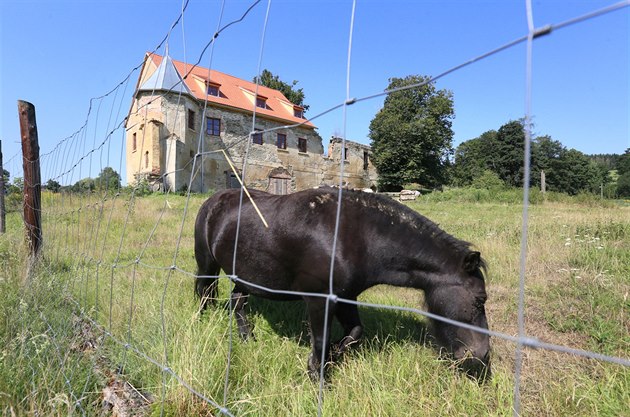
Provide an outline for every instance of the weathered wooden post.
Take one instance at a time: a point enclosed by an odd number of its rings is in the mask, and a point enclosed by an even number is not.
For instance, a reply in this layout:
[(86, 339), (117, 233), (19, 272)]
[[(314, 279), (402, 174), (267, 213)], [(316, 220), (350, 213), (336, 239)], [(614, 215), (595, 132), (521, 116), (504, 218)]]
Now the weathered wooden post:
[(38, 138), (35, 113), (35, 109), (32, 103), (18, 100), (18, 109), (20, 124), (23, 159), (24, 181), (23, 201), (24, 213), (24, 219), (26, 231), (26, 238), (29, 246), (30, 254), (29, 270), (26, 275), (30, 275), (30, 270), (34, 263), (37, 259), (42, 242), (41, 217), (41, 181)]
[(2, 146), (2, 142), (0, 139), (0, 234), (4, 234), (6, 231), (5, 218), (6, 214), (5, 207), (5, 194), (4, 171), (3, 167)]

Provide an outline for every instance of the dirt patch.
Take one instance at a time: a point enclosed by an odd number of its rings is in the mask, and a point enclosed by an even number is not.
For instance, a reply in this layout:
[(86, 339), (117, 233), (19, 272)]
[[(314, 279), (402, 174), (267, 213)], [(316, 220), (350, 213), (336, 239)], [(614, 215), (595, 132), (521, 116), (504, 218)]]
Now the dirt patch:
[(147, 395), (142, 393), (127, 381), (123, 381), (120, 377), (115, 375), (109, 381), (107, 385), (102, 391), (102, 407), (101, 416), (123, 417), (138, 416), (145, 416), (149, 414), (149, 407), (153, 401)]
[(88, 356), (93, 365), (93, 371), (107, 381), (101, 392), (101, 399), (99, 416), (124, 417), (142, 417), (150, 414), (150, 406), (153, 402), (152, 397), (149, 393), (143, 392), (124, 379), (124, 375), (115, 371), (116, 367), (101, 352), (104, 340), (104, 335), (92, 322), (82, 317), (75, 315), (73, 321), (75, 332), (75, 338), (70, 349)]

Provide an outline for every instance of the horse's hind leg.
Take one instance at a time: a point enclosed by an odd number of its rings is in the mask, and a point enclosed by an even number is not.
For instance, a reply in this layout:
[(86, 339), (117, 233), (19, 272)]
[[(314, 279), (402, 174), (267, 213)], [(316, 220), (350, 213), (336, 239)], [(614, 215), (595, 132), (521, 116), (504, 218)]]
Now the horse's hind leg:
[(204, 311), (207, 307), (209, 303), (214, 304), (217, 298), (218, 292), (218, 275), (220, 271), (220, 267), (216, 261), (208, 255), (209, 259), (200, 259), (197, 256), (198, 271), (195, 286), (195, 292), (198, 298), (201, 300), (200, 311)]
[[(218, 278), (202, 277), (197, 277), (195, 285), (195, 293), (201, 299), (200, 311), (204, 311), (208, 307), (208, 303), (214, 304), (217, 298), (218, 292)], [(218, 269), (215, 273), (201, 274), (198, 275), (218, 275)]]

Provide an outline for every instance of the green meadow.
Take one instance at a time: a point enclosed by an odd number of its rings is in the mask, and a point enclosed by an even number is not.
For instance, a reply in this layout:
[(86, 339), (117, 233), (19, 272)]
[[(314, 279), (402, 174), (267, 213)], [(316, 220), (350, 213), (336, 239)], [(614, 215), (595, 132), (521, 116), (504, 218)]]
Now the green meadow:
[[(241, 342), (226, 306), (231, 283), (226, 277), (219, 282), (222, 301), (201, 316), (193, 292), (194, 275), (193, 224), (198, 208), (206, 197), (155, 194), (129, 199), (129, 195), (89, 196), (43, 193), (44, 246), (41, 259), (31, 275), (26, 277), (27, 255), (20, 212), (7, 213), (7, 233), (0, 236), (0, 404), (3, 415), (111, 415), (115, 410), (145, 416), (219, 415), (219, 410), (201, 397), (208, 399), (239, 416), (318, 415), (319, 384), (310, 380), (305, 370), (310, 346), (306, 314), (302, 302), (273, 302), (252, 297), (248, 306), (256, 340)], [(527, 335), (549, 343), (627, 359), (630, 355), (630, 204), (600, 200), (590, 196), (570, 197), (532, 192), (529, 208), (524, 322)], [(493, 378), (483, 385), (460, 373), (431, 346), (429, 324), (423, 316), (408, 312), (360, 307), (365, 330), (363, 343), (333, 366), (322, 393), (322, 416), (513, 416), (516, 345), (504, 339), (492, 337)], [(437, 223), (447, 232), (473, 243), (488, 263), (486, 311), (491, 330), (512, 336), (518, 335), (519, 266), (522, 229), (522, 208), (519, 191), (490, 192), (460, 189), (425, 195), (408, 205)], [(630, 367), (549, 350), (524, 349), (520, 380), (521, 414), (525, 416), (627, 416), (630, 399)], [(423, 309), (422, 291), (381, 286), (365, 291), (360, 301)]]

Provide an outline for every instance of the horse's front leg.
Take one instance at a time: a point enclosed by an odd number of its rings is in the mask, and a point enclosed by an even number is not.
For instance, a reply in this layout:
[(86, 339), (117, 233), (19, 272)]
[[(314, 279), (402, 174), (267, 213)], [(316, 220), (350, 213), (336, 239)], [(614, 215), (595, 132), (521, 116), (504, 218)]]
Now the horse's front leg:
[(232, 305), (233, 311), (236, 318), (238, 329), (240, 335), (243, 340), (247, 340), (249, 337), (253, 338), (253, 327), (247, 319), (245, 309), (249, 295), (243, 291), (234, 290), (231, 295)]
[(335, 315), (342, 326), (343, 327), (345, 336), (338, 342), (336, 344), (335, 356), (339, 356), (342, 354), (348, 349), (358, 344), (363, 333), (363, 328), (360, 319), (357, 305), (353, 304), (339, 303), (336, 307)]
[(308, 360), (308, 372), (311, 379), (316, 380), (319, 378), (321, 367), (321, 359), (324, 358), (325, 362), (329, 362), (329, 335), (335, 308), (334, 304), (330, 302), (328, 315), (326, 318), (326, 299), (318, 298), (307, 298), (305, 299), (309, 316), (312, 350)]

